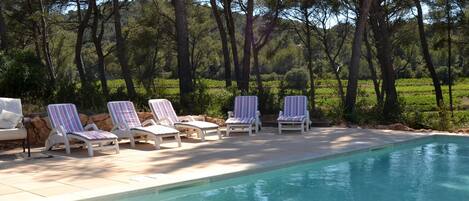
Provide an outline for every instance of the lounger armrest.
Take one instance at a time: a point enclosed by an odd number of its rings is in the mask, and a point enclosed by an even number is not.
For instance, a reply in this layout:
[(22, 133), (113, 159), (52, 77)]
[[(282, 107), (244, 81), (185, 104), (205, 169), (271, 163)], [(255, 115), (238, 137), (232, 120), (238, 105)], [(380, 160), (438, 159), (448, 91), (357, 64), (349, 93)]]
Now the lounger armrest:
[(123, 130), (120, 128), (124, 128), (124, 130), (129, 130), (130, 129), (127, 125), (123, 124), (125, 125), (114, 125), (112, 129), (110, 130), (112, 131), (119, 130)]
[(228, 111), (228, 118), (233, 117), (234, 117), (234, 115), (233, 111)]
[(94, 131), (99, 130), (96, 124), (92, 123), (91, 124), (87, 124), (84, 128), (86, 130), (96, 130)]
[(60, 135), (64, 137), (68, 137), (67, 136), (65, 129), (64, 130), (63, 126), (58, 126), (60, 127), (54, 128), (52, 129), (50, 133), (52, 134), (54, 133), (58, 135)]
[(195, 120), (192, 116), (186, 115), (188, 116), (184, 116), (178, 117), (179, 121), (183, 121), (181, 122), (186, 121), (195, 121)]
[(172, 124), (171, 120), (170, 120), (167, 118), (163, 118), (158, 120), (157, 121), (158, 124), (168, 126), (172, 126)]
[(260, 111), (256, 111), (256, 117), (260, 117), (261, 115)]
[(149, 126), (153, 125), (157, 125), (157, 123), (152, 119), (147, 119), (149, 120), (145, 120), (142, 124), (142, 126), (146, 126), (151, 125)]
[(277, 116), (282, 116), (283, 115), (283, 111), (279, 111), (279, 115)]

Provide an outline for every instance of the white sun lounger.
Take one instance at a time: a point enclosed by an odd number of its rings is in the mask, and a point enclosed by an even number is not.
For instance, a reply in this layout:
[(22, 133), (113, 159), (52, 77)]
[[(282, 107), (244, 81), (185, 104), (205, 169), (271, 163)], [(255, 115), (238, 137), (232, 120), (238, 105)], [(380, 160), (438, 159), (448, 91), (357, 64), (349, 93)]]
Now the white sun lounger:
[(211, 131), (214, 132), (216, 131), (220, 139), (222, 139), (221, 133), (218, 125), (213, 123), (202, 121), (195, 121), (192, 117), (188, 116), (184, 117), (178, 117), (175, 112), (170, 101), (166, 99), (153, 99), (149, 101), (149, 105), (154, 117), (159, 123), (170, 126), (176, 128), (187, 128), (197, 130), (198, 136), (203, 142), (207, 133)]
[(45, 150), (49, 150), (59, 144), (64, 144), (67, 154), (71, 154), (70, 145), (70, 141), (79, 141), (84, 142), (88, 150), (88, 154), (91, 158), (96, 150), (105, 150), (114, 149), (116, 153), (119, 153), (119, 147), (117, 139), (117, 136), (109, 132), (99, 130), (95, 124), (89, 124), (85, 127), (82, 126), (78, 113), (74, 104), (53, 104), (48, 106), (47, 110), (51, 123), (52, 129), (45, 143)]
[(135, 142), (136, 138), (141, 137), (145, 138), (145, 140), (150, 140), (154, 141), (155, 149), (159, 149), (164, 137), (174, 137), (176, 140), (165, 140), (165, 142), (171, 142), (175, 141), (178, 143), (178, 147), (181, 147), (181, 139), (178, 130), (165, 126), (156, 124), (156, 122), (152, 119), (144, 121), (146, 122), (141, 123), (139, 119), (134, 106), (132, 102), (128, 101), (114, 101), (107, 104), (111, 117), (114, 127), (111, 132), (117, 135), (121, 139), (130, 139), (131, 147), (135, 147)]

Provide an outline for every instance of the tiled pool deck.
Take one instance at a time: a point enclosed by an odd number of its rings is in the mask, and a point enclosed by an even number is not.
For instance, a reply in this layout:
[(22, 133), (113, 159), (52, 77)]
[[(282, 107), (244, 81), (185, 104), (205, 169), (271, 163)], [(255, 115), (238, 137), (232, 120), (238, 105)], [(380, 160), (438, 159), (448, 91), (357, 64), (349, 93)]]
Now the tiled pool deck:
[(7, 200), (74, 200), (138, 189), (186, 181), (249, 170), (261, 167), (277, 166), (297, 161), (312, 159), (340, 153), (414, 139), (430, 135), (436, 133), (419, 133), (398, 131), (334, 128), (314, 128), (304, 135), (293, 133), (288, 133), (281, 135), (275, 135), (275, 128), (265, 128), (256, 136), (249, 136), (243, 133), (236, 134), (218, 141), (216, 136), (209, 136), (206, 142), (201, 142), (197, 140), (185, 139), (181, 148), (177, 148), (175, 143), (162, 144), (162, 150), (154, 150), (150, 144), (137, 144), (137, 149), (130, 149), (128, 143), (120, 143), (121, 153), (116, 155), (111, 153), (98, 153), (92, 158), (86, 157), (86, 150), (72, 150), (72, 155), (66, 156), (63, 150), (47, 152), (54, 157), (19, 161), (0, 162), (0, 201)]

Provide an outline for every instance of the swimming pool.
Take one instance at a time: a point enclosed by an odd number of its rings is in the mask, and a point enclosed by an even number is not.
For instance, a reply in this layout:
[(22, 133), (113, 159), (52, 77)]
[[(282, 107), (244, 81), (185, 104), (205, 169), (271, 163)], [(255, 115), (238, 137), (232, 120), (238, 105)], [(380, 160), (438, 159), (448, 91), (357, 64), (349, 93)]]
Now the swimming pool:
[(235, 200), (276, 201), (291, 200), (354, 201), (389, 201), (394, 200), (411, 201), (431, 201), (436, 200), (454, 201), (469, 200), (469, 139), (456, 137), (434, 137), (416, 142), (338, 157), (332, 159), (306, 163), (260, 173), (211, 182), (186, 188), (163, 190), (149, 190), (109, 197), (110, 200), (119, 201), (179, 200), (183, 201), (208, 200), (224, 201)]

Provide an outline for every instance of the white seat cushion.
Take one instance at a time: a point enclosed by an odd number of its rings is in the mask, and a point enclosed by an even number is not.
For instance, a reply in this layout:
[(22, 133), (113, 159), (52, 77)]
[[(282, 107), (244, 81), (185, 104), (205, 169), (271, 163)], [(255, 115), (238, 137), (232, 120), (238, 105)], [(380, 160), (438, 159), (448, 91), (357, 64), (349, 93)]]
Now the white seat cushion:
[(11, 112), (7, 110), (2, 110), (0, 114), (0, 128), (6, 129), (10, 129), (14, 128), (19, 124), (22, 117), (22, 116), (23, 115), (12, 112)]
[(189, 121), (187, 122), (181, 122), (175, 123), (175, 126), (188, 127), (190, 127), (204, 130), (207, 129), (217, 129), (219, 126), (216, 124), (208, 122), (202, 121)]
[(179, 131), (173, 128), (168, 127), (160, 125), (150, 125), (152, 126), (142, 127), (135, 127), (130, 129), (133, 131), (140, 131), (151, 134), (156, 135), (162, 135), (175, 134), (179, 133)]
[(7, 140), (14, 140), (25, 139), (27, 135), (27, 133), (26, 129), (22, 128), (15, 128), (11, 129), (0, 129), (0, 141)]

